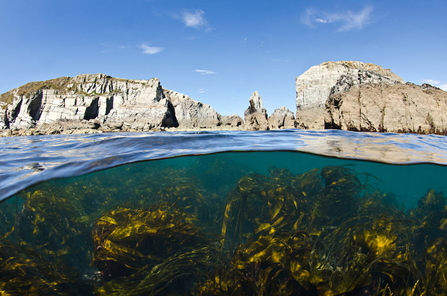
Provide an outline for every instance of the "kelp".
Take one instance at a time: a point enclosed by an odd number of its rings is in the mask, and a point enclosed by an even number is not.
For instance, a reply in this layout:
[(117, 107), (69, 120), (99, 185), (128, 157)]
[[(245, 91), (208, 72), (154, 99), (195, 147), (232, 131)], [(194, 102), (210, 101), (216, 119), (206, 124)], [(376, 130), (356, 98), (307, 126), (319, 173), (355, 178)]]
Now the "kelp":
[[(175, 292), (169, 291), (174, 287), (180, 291), (184, 291), (192, 288), (194, 282), (205, 276), (218, 259), (216, 246), (212, 244), (213, 240), (192, 222), (196, 219), (172, 204), (164, 203), (154, 205), (147, 209), (141, 209), (117, 208), (104, 214), (96, 223), (93, 229), (94, 251), (93, 264), (98, 267), (103, 281), (105, 285), (96, 291), (98, 295), (168, 295)], [(171, 285), (167, 286), (168, 281)]]
[[(221, 234), (225, 240), (224, 244), (234, 247), (252, 237), (264, 233), (273, 233), (279, 230), (284, 231), (290, 231), (297, 230), (306, 213), (309, 209), (307, 201), (303, 198), (303, 194), (292, 186), (293, 179), (290, 173), (286, 170), (281, 171), (271, 168), (269, 176), (254, 174), (242, 177), (238, 182), (236, 188), (230, 193), (226, 203)], [(285, 174), (285, 178), (281, 177)]]
[(49, 264), (50, 260), (43, 254), (30, 247), (18, 244), (5, 240), (0, 240), (0, 289), (1, 295), (74, 295), (93, 295), (93, 284), (89, 279), (83, 278), (72, 268), (61, 264)]
[(426, 295), (435, 295), (433, 296), (447, 295), (447, 240), (445, 237), (436, 239), (432, 245), (428, 247), (426, 252), (425, 271), (425, 275), (426, 283), (425, 287), (426, 291)]
[(0, 205), (0, 238), (7, 238), (14, 230), (15, 225), (18, 215), (19, 201), (17, 197), (13, 198), (3, 201)]
[(127, 167), (119, 175), (111, 169), (102, 175), (92, 174), (61, 182), (61, 186), (55, 181), (41, 184), (0, 205), (2, 236), (0, 240), (0, 291), (6, 295), (193, 295), (299, 295), (322, 296), (388, 295), (419, 296), (447, 294), (447, 213), (446, 200), (442, 193), (430, 189), (420, 199), (416, 208), (406, 211), (398, 205), (395, 194), (382, 192), (373, 186), (371, 180), (381, 181), (368, 173), (358, 173), (350, 166), (329, 166), (294, 175), (289, 169), (270, 167), (267, 174), (248, 173), (247, 169), (232, 166), (222, 158), (210, 158), (196, 163), (193, 169), (155, 164), (151, 166), (140, 164), (133, 168)]
[(82, 273), (89, 269), (89, 264), (91, 253), (91, 238), (89, 234), (90, 224), (90, 217), (81, 211), (79, 205), (79, 200), (70, 198), (66, 198), (55, 193), (40, 191), (38, 190), (27, 196), (17, 220), (16, 232), (14, 236), (20, 244), (29, 246), (45, 254), (50, 259), (53, 264), (59, 264), (70, 265), (77, 268), (78, 271)]

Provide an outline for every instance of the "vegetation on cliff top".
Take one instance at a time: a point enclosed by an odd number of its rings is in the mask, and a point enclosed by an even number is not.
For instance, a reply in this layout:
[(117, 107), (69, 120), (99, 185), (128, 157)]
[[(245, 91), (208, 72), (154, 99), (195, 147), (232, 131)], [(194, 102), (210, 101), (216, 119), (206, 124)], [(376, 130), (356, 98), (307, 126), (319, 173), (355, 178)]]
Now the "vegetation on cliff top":
[(61, 77), (57, 78), (44, 81), (31, 82), (2, 94), (0, 94), (0, 102), (4, 102), (9, 105), (13, 100), (15, 95), (22, 96), (28, 96), (36, 92), (41, 89), (67, 90), (67, 86), (70, 82), (72, 78), (70, 77)]

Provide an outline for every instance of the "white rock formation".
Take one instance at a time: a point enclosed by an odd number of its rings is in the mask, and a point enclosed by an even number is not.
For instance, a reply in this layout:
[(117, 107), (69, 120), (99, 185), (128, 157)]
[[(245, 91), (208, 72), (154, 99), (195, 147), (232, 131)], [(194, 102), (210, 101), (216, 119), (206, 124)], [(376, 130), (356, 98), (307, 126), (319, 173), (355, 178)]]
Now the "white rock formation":
[[(42, 125), (61, 124), (74, 129), (79, 122), (79, 128), (85, 128), (85, 121), (95, 121), (106, 130), (127, 130), (146, 131), (166, 127), (176, 127), (180, 125), (185, 128), (220, 126), (220, 115), (210, 106), (196, 101), (184, 95), (171, 91), (162, 88), (158, 79), (142, 80), (130, 80), (115, 78), (101, 74), (83, 74), (72, 78), (64, 77), (42, 82), (33, 82), (3, 94), (2, 98), (7, 98), (13, 102), (0, 109), (0, 129), (23, 130)], [(71, 122), (68, 126), (66, 122)]]
[(359, 62), (342, 61), (340, 62), (326, 62), (310, 68), (296, 79), (295, 88), (296, 86), (296, 120), (299, 128), (318, 129), (324, 129), (324, 116), (325, 104), (328, 99), (332, 89), (337, 83), (342, 76), (352, 77), (351, 81), (359, 81), (356, 83), (361, 83), (359, 76), (359, 71), (361, 70), (373, 73), (377, 73), (393, 82), (402, 82), (403, 80), (388, 69), (385, 69), (377, 65)]
[(219, 126), (221, 125), (221, 115), (215, 111), (215, 109), (208, 105), (194, 100), (188, 96), (167, 89), (163, 89), (164, 93), (166, 97), (172, 104), (175, 110), (175, 116), (178, 122), (179, 128), (209, 128)]

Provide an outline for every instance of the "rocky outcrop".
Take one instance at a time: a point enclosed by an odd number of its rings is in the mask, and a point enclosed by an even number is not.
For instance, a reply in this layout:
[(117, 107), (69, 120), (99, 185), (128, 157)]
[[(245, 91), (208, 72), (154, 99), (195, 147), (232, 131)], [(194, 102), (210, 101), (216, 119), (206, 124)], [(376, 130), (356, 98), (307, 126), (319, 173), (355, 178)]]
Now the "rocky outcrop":
[(199, 129), (235, 130), (261, 130), (289, 128), (320, 129), (341, 129), (355, 131), (429, 133), (447, 134), (447, 93), (441, 89), (425, 84), (420, 86), (404, 82), (401, 78), (389, 70), (376, 65), (358, 62), (327, 62), (316, 66), (312, 67), (296, 79), (296, 119), (291, 111), (284, 107), (276, 109), (269, 118), (258, 91), (253, 93), (243, 119), (239, 115), (222, 116), (210, 106), (194, 100), (190, 97), (162, 87), (159, 80), (155, 78), (148, 80), (131, 80), (116, 78), (101, 74), (85, 74), (74, 77), (63, 77), (41, 82), (33, 82), (0, 95), (0, 135), (23, 135), (126, 131), (191, 130)]
[(409, 83), (404, 83), (402, 79), (389, 70), (376, 65), (357, 62), (328, 62), (311, 68), (296, 79), (296, 87), (297, 119), (298, 127), (313, 129), (339, 129), (355, 131), (375, 132), (426, 133), (447, 134), (447, 93), (441, 89), (425, 84), (421, 86)]
[(245, 124), (245, 129), (250, 130), (268, 130), (268, 117), (266, 109), (264, 108), (262, 99), (256, 90), (252, 95), (249, 100), (249, 106), (244, 114)]
[(172, 127), (191, 128), (205, 128), (219, 126), (221, 117), (211, 106), (195, 101), (187, 96), (162, 88), (159, 80), (155, 78), (148, 80), (130, 80), (115, 78), (101, 74), (84, 74), (72, 78), (64, 77), (42, 82), (33, 82), (3, 94), (1, 100), (9, 103), (1, 109), (0, 118), (0, 129), (21, 130), (28, 130), (32, 129), (48, 133), (48, 125), (55, 127), (55, 132), (63, 130), (84, 130), (88, 126), (105, 131), (146, 131)]
[(219, 126), (222, 124), (221, 119), (221, 115), (219, 114), (210, 106), (194, 100), (188, 96), (169, 90), (163, 89), (165, 95), (168, 101), (171, 102), (175, 110), (175, 116), (177, 120), (179, 128), (191, 129), (196, 128), (211, 128)]
[(244, 124), (244, 120), (239, 116), (234, 114), (232, 115), (227, 116), (223, 116), (221, 117), (222, 125), (220, 125), (224, 128), (228, 127), (233, 128), (242, 128)]
[(292, 111), (285, 107), (281, 107), (279, 108), (274, 110), (273, 114), (268, 118), (268, 125), (269, 129), (273, 130), (274, 129), (284, 129), (295, 128), (295, 117)]
[(224, 130), (228, 129), (243, 130), (261, 130), (287, 128), (294, 127), (293, 113), (284, 107), (276, 109), (269, 120), (261, 98), (257, 92), (253, 93), (249, 101), (250, 105), (245, 114), (245, 122), (239, 115), (222, 116), (214, 110), (211, 106), (194, 100), (188, 96), (163, 88), (158, 79), (142, 80), (131, 80), (115, 78), (102, 74), (84, 74), (73, 77), (63, 77), (41, 82), (33, 82), (12, 90), (0, 96), (0, 129), (5, 136), (20, 135), (59, 134), (124, 131), (192, 130), (199, 129), (209, 129)]
[(391, 84), (404, 82), (401, 78), (389, 70), (376, 65), (359, 62), (345, 62), (327, 62), (310, 68), (296, 79), (296, 119), (298, 127), (308, 129), (323, 129), (326, 104), (333, 87), (337, 85), (340, 79), (345, 80), (354, 85), (369, 83), (387, 83)]
[(333, 89), (326, 104), (325, 128), (357, 131), (386, 132), (434, 134), (447, 134), (447, 92), (427, 84), (420, 86), (409, 83), (404, 84), (376, 83), (353, 85), (351, 79), (341, 79)]

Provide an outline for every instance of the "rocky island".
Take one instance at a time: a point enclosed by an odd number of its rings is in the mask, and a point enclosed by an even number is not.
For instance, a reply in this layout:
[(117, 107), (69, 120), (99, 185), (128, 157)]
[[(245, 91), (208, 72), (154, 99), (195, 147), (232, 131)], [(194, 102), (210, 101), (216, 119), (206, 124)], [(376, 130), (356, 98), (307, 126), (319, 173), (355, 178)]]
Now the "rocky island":
[(327, 62), (310, 68), (296, 79), (296, 114), (284, 107), (278, 108), (269, 116), (263, 105), (261, 96), (255, 91), (249, 99), (249, 105), (244, 114), (244, 119), (237, 115), (223, 116), (210, 106), (196, 101), (188, 96), (162, 87), (157, 77), (149, 80), (131, 80), (111, 77), (103, 74), (84, 74), (73, 77), (63, 77), (45, 81), (29, 83), (0, 95), (0, 134), (4, 136), (126, 131), (195, 130), (199, 129), (230, 130), (267, 130), (289, 128), (316, 129), (339, 129), (356, 131), (447, 134), (447, 92), (428, 84), (418, 85), (405, 82), (390, 70), (376, 65), (353, 61)]

